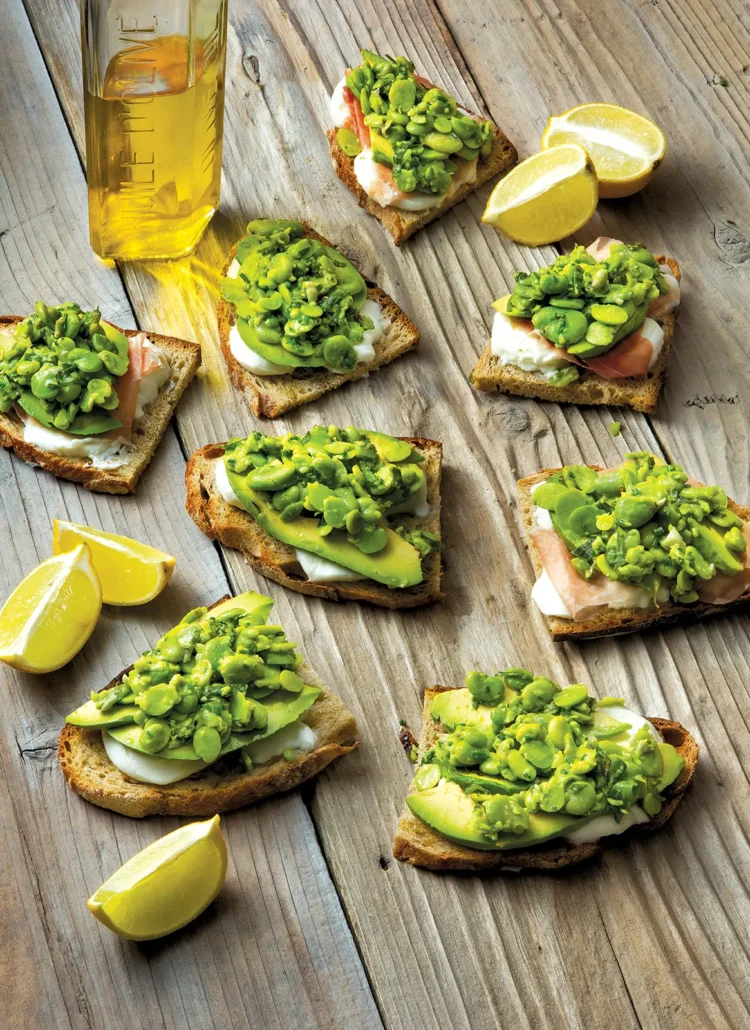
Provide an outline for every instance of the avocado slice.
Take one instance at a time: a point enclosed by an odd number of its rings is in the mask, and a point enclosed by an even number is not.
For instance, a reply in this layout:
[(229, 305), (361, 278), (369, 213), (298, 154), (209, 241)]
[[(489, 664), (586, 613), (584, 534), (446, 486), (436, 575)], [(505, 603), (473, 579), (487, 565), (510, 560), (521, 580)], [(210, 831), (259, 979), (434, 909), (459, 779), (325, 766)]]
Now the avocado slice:
[(66, 718), (67, 723), (75, 726), (89, 728), (110, 728), (132, 723), (134, 716), (141, 710), (138, 706), (131, 704), (127, 705), (117, 704), (105, 712), (100, 711), (93, 700), (89, 700), (77, 709)]
[(472, 696), (466, 688), (455, 690), (444, 691), (436, 695), (431, 702), (430, 711), (433, 718), (438, 721), (450, 731), (460, 724), (468, 724), (493, 737), (495, 732), (492, 723), (492, 707), (480, 704), (478, 707), (474, 707)]
[(533, 813), (529, 815), (529, 828), (521, 834), (499, 834), (497, 841), (490, 841), (481, 833), (474, 803), (456, 782), (445, 781), (433, 788), (407, 796), (407, 805), (416, 816), (439, 833), (456, 843), (483, 850), (509, 850), (529, 847), (545, 842), (589, 821), (589, 817), (571, 816), (564, 812), (556, 813)]
[[(219, 757), (253, 742), (267, 737), (300, 718), (314, 703), (322, 691), (319, 688), (306, 684), (297, 696), (283, 690), (277, 690), (262, 702), (268, 714), (268, 723), (264, 729), (245, 733), (232, 733), (222, 747)], [(124, 745), (138, 751), (144, 750), (139, 746), (141, 727), (132, 723), (126, 726), (107, 727), (110, 735)], [(158, 757), (180, 760), (195, 760), (200, 758), (189, 742), (177, 748), (156, 753)]]
[(394, 153), (392, 144), (386, 137), (372, 130), (370, 131), (372, 155), (374, 161), (390, 166), (392, 165)]
[(358, 430), (374, 444), (381, 460), (393, 463), (404, 461), (411, 457), (413, 449), (411, 444), (407, 441), (395, 438), (389, 435), (367, 430)]
[(665, 742), (659, 742), (658, 747), (662, 755), (664, 765), (662, 776), (657, 786), (656, 791), (660, 794), (677, 779), (685, 763), (685, 761), (673, 745)]
[(523, 781), (512, 782), (501, 777), (488, 776), (473, 770), (460, 770), (448, 764), (436, 760), (434, 763), (440, 771), (441, 777), (458, 784), (467, 792), (476, 792), (481, 791), (489, 793), (495, 793), (508, 795), (518, 793), (527, 789), (529, 785)]
[(726, 545), (723, 538), (723, 534), (714, 527), (705, 523), (695, 523), (693, 527), (696, 534), (692, 541), (697, 549), (704, 558), (715, 566), (717, 570), (728, 575), (735, 575), (742, 571), (744, 565)]
[(401, 589), (421, 583), (423, 578), (420, 555), (416, 548), (390, 529), (386, 529), (387, 542), (383, 549), (374, 554), (366, 554), (347, 541), (345, 531), (334, 530), (325, 538), (318, 533), (316, 519), (301, 517), (286, 522), (262, 493), (254, 490), (247, 485), (246, 476), (235, 474), (227, 465), (227, 473), (230, 484), (246, 510), (269, 535), (289, 545), (318, 555), (394, 589)]

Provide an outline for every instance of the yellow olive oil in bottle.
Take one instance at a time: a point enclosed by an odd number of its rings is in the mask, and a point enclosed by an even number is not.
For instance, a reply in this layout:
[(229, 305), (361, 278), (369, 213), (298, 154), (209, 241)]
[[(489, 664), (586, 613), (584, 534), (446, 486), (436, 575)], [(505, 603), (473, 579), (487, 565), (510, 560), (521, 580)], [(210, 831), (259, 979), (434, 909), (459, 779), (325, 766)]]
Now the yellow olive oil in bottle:
[(100, 257), (131, 260), (180, 257), (193, 249), (218, 206), (220, 194), (227, 0), (81, 0), (87, 171), (91, 246)]

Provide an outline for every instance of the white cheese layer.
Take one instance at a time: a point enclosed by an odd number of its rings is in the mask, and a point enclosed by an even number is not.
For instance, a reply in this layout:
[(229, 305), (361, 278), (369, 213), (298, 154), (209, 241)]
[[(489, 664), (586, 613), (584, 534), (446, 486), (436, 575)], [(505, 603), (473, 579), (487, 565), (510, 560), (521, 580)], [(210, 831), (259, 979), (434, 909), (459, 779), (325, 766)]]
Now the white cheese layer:
[[(258, 375), (269, 376), (290, 374), (292, 368), (274, 363), (252, 350), (243, 340), (236, 325), (232, 325), (229, 336), (229, 347), (232, 355), (242, 367)], [(365, 299), (360, 312), (373, 320), (374, 327), (364, 332), (363, 342), (353, 346), (359, 363), (371, 364), (375, 357), (374, 345), (380, 340), (389, 321), (380, 305), (370, 299)]]
[[(113, 738), (106, 730), (102, 730), (102, 739), (105, 750), (112, 764), (132, 780), (155, 785), (167, 785), (184, 779), (205, 768), (210, 764), (200, 760), (178, 760), (148, 755), (126, 746)], [(314, 750), (317, 740), (315, 732), (299, 719), (270, 736), (247, 745), (247, 752), (255, 765), (260, 765), (290, 749), (308, 752)]]
[(229, 266), (226, 274), (228, 278), (234, 279), (238, 277), (239, 273), (240, 265), (239, 261), (234, 257)]
[(565, 835), (564, 839), (574, 844), (594, 843), (602, 837), (621, 834), (634, 825), (649, 822), (649, 817), (639, 805), (633, 805), (624, 815), (618, 823), (613, 815), (605, 814), (595, 817), (580, 828)]
[(647, 338), (651, 342), (653, 350), (648, 366), (649, 369), (653, 367), (661, 354), (664, 342), (664, 333), (662, 328), (654, 319), (646, 318), (640, 329), (641, 335)]
[(321, 583), (353, 582), (367, 579), (368, 577), (312, 553), (299, 549), (295, 549), (296, 558), (310, 582)]
[(102, 729), (102, 743), (112, 764), (131, 779), (139, 782), (157, 785), (167, 785), (186, 778), (207, 767), (208, 763), (201, 760), (175, 760), (142, 753), (119, 742), (106, 731)]
[(224, 458), (222, 457), (215, 461), (215, 485), (218, 492), (226, 503), (244, 510), (244, 507), (232, 487), (228, 477)]
[[(136, 448), (128, 440), (97, 437), (82, 437), (44, 426), (35, 419), (24, 422), (24, 441), (44, 452), (72, 458), (85, 458), (90, 460), (93, 467), (102, 470), (114, 470), (126, 464)], [(155, 400), (161, 387), (170, 379), (171, 367), (166, 353), (145, 338), (142, 347), (149, 349), (160, 362), (140, 381), (134, 416), (136, 420), (142, 418), (148, 405)]]
[(504, 365), (513, 365), (525, 371), (541, 371), (548, 375), (571, 364), (550, 348), (539, 332), (530, 329), (530, 324), (523, 320), (515, 320), (501, 312), (496, 312), (493, 321), (491, 337), (491, 352)]
[(543, 570), (541, 575), (534, 584), (530, 597), (544, 616), (571, 619), (570, 613), (546, 570)]
[(623, 705), (613, 705), (595, 709), (593, 714), (594, 726), (603, 727), (615, 722), (626, 723), (629, 729), (623, 731), (621, 735), (613, 739), (618, 743), (629, 744), (635, 735), (645, 725), (657, 742), (663, 739), (651, 722), (646, 718)]
[(349, 107), (344, 98), (344, 90), (346, 87), (346, 80), (344, 76), (336, 85), (331, 96), (329, 106), (333, 125), (338, 128), (352, 128), (351, 123), (351, 117)]
[(90, 459), (92, 466), (97, 469), (110, 470), (118, 468), (126, 464), (135, 449), (133, 444), (121, 439), (117, 440), (105, 440), (95, 437), (83, 437), (48, 428), (35, 420), (24, 423), (24, 441), (37, 448), (48, 453), (71, 458), (85, 458)]
[(161, 388), (169, 380), (171, 373), (171, 368), (168, 356), (164, 350), (146, 340), (143, 344), (144, 349), (150, 352), (152, 357), (159, 361), (159, 365), (142, 378), (140, 382), (136, 402), (135, 419), (137, 420), (143, 417), (145, 410), (156, 398)]
[(301, 720), (297, 720), (268, 737), (264, 738), (246, 746), (246, 750), (255, 765), (261, 765), (273, 758), (280, 756), (287, 750), (297, 750), (310, 753), (315, 748), (317, 741), (316, 733)]

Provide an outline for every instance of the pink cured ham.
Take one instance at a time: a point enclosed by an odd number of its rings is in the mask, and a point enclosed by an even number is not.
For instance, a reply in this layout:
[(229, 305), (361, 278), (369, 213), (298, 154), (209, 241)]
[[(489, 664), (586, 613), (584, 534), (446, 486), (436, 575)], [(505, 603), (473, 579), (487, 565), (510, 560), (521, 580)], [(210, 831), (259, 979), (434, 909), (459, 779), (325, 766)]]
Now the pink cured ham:
[(586, 249), (588, 253), (592, 255), (597, 262), (603, 262), (609, 255), (612, 244), (620, 244), (624, 242), (614, 238), (602, 237), (597, 237)]
[(359, 101), (347, 85), (343, 91), (344, 99), (349, 109), (351, 119), (354, 125), (354, 130), (356, 135), (363, 150), (370, 147), (370, 135), (369, 128), (364, 121), (364, 115)]
[(614, 346), (611, 350), (597, 357), (585, 359), (585, 365), (597, 374), (606, 379), (615, 379), (646, 374), (653, 354), (653, 345), (650, 339), (645, 335), (641, 326)]
[(641, 607), (639, 603), (643, 597), (642, 589), (634, 585), (612, 580), (599, 573), (587, 581), (580, 576), (572, 565), (570, 555), (564, 543), (554, 529), (537, 529), (531, 534), (544, 568), (574, 621), (581, 622), (589, 620), (608, 607), (628, 608)]
[(141, 332), (129, 337), (129, 364), (127, 372), (116, 380), (116, 389), (119, 400), (119, 406), (111, 414), (122, 423), (121, 427), (110, 432), (107, 437), (130, 440), (140, 384), (146, 373), (153, 370), (155, 361), (157, 365), (161, 363), (144, 345), (147, 338), (145, 333)]

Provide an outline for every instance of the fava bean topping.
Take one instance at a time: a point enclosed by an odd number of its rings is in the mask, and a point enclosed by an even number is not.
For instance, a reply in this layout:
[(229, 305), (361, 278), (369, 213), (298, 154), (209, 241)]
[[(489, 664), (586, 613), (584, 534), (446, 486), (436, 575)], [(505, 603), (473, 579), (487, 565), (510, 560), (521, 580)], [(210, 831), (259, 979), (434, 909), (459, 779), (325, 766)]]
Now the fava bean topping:
[[(505, 302), (503, 311), (510, 316), (530, 319), (537, 330), (553, 344), (583, 359), (603, 354), (643, 324), (650, 302), (669, 289), (653, 254), (642, 245), (614, 243), (607, 258), (597, 261), (583, 246), (576, 246), (571, 253), (560, 255), (552, 265), (532, 273), (516, 272), (514, 290)], [(555, 385), (568, 385), (561, 381)]]
[(113, 327), (102, 323), (99, 310), (82, 311), (76, 303), (67, 302), (52, 308), (40, 301), (36, 304), (34, 314), (16, 324), (9, 345), (0, 350), (0, 411), (7, 412), (17, 405), (47, 427), (79, 435), (95, 435), (122, 426), (111, 414), (120, 405), (115, 381), (129, 370), (128, 339)]
[(347, 73), (346, 84), (362, 107), (365, 125), (370, 129), (373, 161), (392, 167), (394, 184), (403, 192), (410, 193), (416, 191), (441, 195), (447, 192), (458, 166), (452, 157), (470, 161), (490, 153), (493, 136), (492, 123), (474, 118), (459, 109), (455, 100), (442, 90), (424, 83), (415, 76), (413, 64), (404, 57), (393, 58), (362, 49), (362, 64)]
[(352, 372), (358, 361), (355, 346), (363, 342), (365, 332), (374, 328), (373, 320), (360, 312), (368, 292), (366, 283), (358, 271), (338, 251), (304, 235), (304, 228), (299, 222), (261, 219), (248, 223), (247, 234), (236, 248), (236, 258), (240, 266), (237, 278), (225, 278), (222, 283), (222, 298), (235, 305), (238, 330), (244, 342), (255, 352), (276, 364), (307, 368), (324, 367), (339, 372)]
[(153, 649), (145, 652), (117, 686), (90, 696), (99, 711), (105, 712), (124, 700), (140, 709), (132, 718), (141, 729), (136, 743), (140, 750), (167, 758), (177, 749), (190, 744), (199, 758), (208, 763), (215, 762), (231, 734), (262, 730), (268, 725), (268, 712), (262, 701), (278, 690), (289, 692), (290, 699), (301, 692), (305, 684), (297, 672), (303, 660), (294, 643), (288, 641), (281, 626), (267, 623), (263, 615), (237, 608), (225, 610), (213, 618), (204, 607), (189, 612), (177, 626), (162, 637)]
[(549, 511), (554, 527), (570, 552), (574, 568), (585, 580), (599, 574), (646, 588), (657, 604), (671, 597), (673, 601), (689, 604), (699, 600), (698, 588), (719, 573), (733, 577), (744, 570), (746, 545), (743, 520), (729, 510), (726, 492), (718, 486), (688, 485), (688, 476), (679, 465), (662, 464), (656, 456), (647, 452), (630, 452), (621, 467), (600, 474), (586, 466), (566, 466), (533, 491), (534, 504)]
[[(618, 822), (631, 807), (638, 803), (649, 816), (657, 815), (663, 805), (662, 780), (674, 781), (683, 761), (670, 745), (658, 741), (647, 724), (633, 732), (629, 723), (616, 719), (623, 700), (609, 697), (598, 703), (582, 683), (560, 688), (555, 682), (524, 669), (513, 668), (490, 675), (473, 670), (466, 676), (466, 688), (477, 710), (482, 705), (482, 718), (472, 723), (470, 714), (451, 731), (440, 735), (433, 748), (426, 752), (415, 778), (416, 791), (433, 790), (441, 779), (456, 781), (475, 804), (476, 825), (486, 840), (496, 842), (499, 836), (535, 833), (530, 817), (537, 813), (558, 813), (587, 819), (600, 815), (611, 815)], [(434, 705), (446, 695), (438, 695), (433, 704), (433, 716), (439, 718)], [(600, 707), (607, 713), (602, 720), (595, 715)], [(669, 776), (665, 777), (665, 762), (669, 762)]]
[[(345, 533), (348, 541), (365, 554), (376, 554), (386, 546), (386, 518), (391, 510), (402, 505), (425, 487), (425, 475), (420, 466), (423, 459), (409, 444), (383, 434), (369, 433), (351, 426), (344, 429), (332, 425), (328, 427), (315, 426), (304, 435), (268, 436), (256, 431), (247, 437), (230, 440), (226, 447), (225, 460), (229, 472), (244, 476), (247, 487), (266, 495), (283, 520), (311, 519), (316, 521), (319, 534), (326, 537), (334, 531)], [(439, 546), (438, 538), (426, 531), (407, 532), (400, 526), (400, 533), (424, 555)]]

